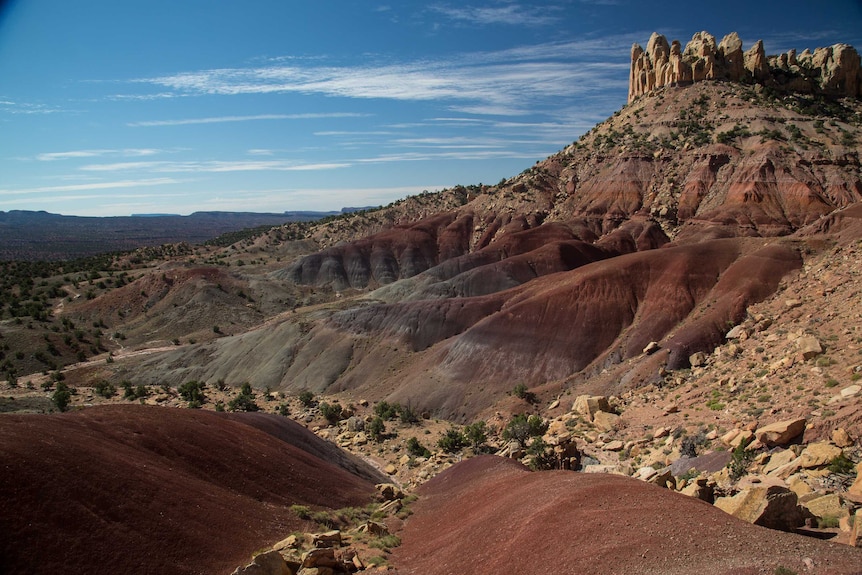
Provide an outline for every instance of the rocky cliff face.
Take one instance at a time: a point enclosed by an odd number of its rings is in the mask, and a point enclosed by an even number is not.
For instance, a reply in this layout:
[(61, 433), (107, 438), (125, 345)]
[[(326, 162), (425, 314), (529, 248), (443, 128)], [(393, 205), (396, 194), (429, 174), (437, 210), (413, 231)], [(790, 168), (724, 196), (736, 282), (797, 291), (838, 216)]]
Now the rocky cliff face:
[(795, 50), (775, 56), (767, 56), (762, 41), (757, 41), (748, 51), (743, 51), (742, 43), (736, 32), (728, 34), (717, 44), (714, 36), (705, 31), (696, 33), (684, 49), (677, 39), (670, 44), (662, 34), (652, 33), (645, 50), (638, 44), (632, 45), (629, 102), (646, 93), (665, 86), (685, 85), (706, 80), (720, 80), (761, 84), (780, 91), (846, 97), (860, 97), (862, 84), (862, 69), (859, 55), (853, 47), (845, 44), (816, 48), (813, 53), (807, 49), (798, 55)]

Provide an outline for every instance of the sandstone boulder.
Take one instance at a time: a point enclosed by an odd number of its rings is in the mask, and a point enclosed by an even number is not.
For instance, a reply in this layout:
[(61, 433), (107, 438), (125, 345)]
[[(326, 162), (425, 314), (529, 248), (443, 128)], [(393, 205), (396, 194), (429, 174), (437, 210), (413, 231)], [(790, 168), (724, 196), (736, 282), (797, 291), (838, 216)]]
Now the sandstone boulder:
[(294, 575), (292, 571), (280, 553), (274, 550), (269, 551), (255, 556), (252, 562), (244, 567), (237, 568), (232, 575)]
[(303, 569), (312, 568), (319, 568), (321, 567), (334, 569), (341, 567), (341, 562), (337, 559), (333, 548), (321, 548), (310, 550), (302, 555), (301, 566)]
[(764, 426), (756, 430), (755, 435), (758, 441), (767, 447), (780, 446), (786, 445), (803, 434), (806, 426), (806, 418), (797, 418), (777, 422)]
[(800, 467), (808, 469), (823, 467), (827, 465), (834, 459), (842, 454), (842, 450), (836, 446), (823, 442), (809, 444), (800, 454), (799, 461)]
[(617, 414), (600, 411), (595, 414), (594, 417), (593, 422), (598, 429), (605, 431), (609, 431), (615, 428), (616, 425), (620, 418)]
[(706, 478), (700, 477), (689, 483), (684, 488), (680, 490), (680, 493), (706, 502), (712, 504), (714, 500), (714, 488), (708, 484)]
[(792, 450), (788, 449), (772, 454), (768, 462), (763, 466), (763, 473), (769, 475), (779, 469), (795, 460), (798, 456)]
[(390, 501), (398, 499), (402, 499), (404, 495), (401, 489), (396, 485), (392, 483), (384, 483), (375, 485), (380, 498), (384, 501)]
[(799, 507), (796, 494), (787, 488), (773, 485), (756, 487), (746, 489), (731, 497), (724, 497), (716, 499), (715, 506), (730, 514), (747, 522), (782, 531), (792, 531), (801, 525), (803, 520), (802, 512)]
[(338, 530), (333, 530), (327, 532), (314, 534), (312, 537), (312, 543), (315, 548), (336, 548), (341, 546), (342, 542), (341, 532)]
[(799, 354), (803, 360), (809, 360), (823, 353), (823, 349), (817, 338), (810, 336), (804, 336), (797, 339), (796, 344)]
[(834, 519), (840, 518), (849, 514), (848, 510), (844, 507), (841, 497), (835, 493), (831, 493), (803, 501), (802, 505), (812, 516), (820, 520), (829, 518)]
[(834, 430), (831, 436), (832, 442), (834, 444), (838, 447), (843, 448), (849, 447), (853, 445), (853, 441), (844, 428), (839, 428)]
[(601, 396), (581, 395), (576, 398), (572, 410), (581, 415), (589, 422), (593, 422), (597, 413), (604, 412), (610, 412), (611, 408), (606, 396)]

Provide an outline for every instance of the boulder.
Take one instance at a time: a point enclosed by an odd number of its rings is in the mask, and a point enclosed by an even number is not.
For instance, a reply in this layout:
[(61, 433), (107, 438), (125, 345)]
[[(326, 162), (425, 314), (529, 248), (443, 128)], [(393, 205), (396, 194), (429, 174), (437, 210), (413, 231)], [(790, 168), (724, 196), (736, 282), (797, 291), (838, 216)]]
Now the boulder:
[(714, 500), (714, 490), (712, 486), (708, 484), (707, 479), (702, 477), (696, 479), (684, 487), (680, 492), (685, 495), (699, 499), (708, 503), (712, 504)]
[(825, 442), (811, 443), (803, 450), (799, 457), (799, 463), (800, 467), (808, 469), (823, 467), (827, 465), (834, 459), (842, 454), (842, 450), (835, 446)]
[(729, 340), (732, 339), (746, 339), (749, 335), (745, 327), (741, 325), (737, 325), (730, 330), (726, 333), (725, 338)]
[(810, 499), (803, 502), (802, 505), (812, 516), (818, 519), (832, 518), (837, 519), (850, 514), (844, 506), (841, 497), (835, 493), (831, 493)]
[(341, 532), (338, 530), (333, 530), (323, 533), (319, 533), (312, 535), (312, 543), (315, 548), (335, 548), (340, 547), (342, 543)]
[(602, 412), (610, 412), (611, 410), (607, 396), (601, 396), (581, 395), (576, 398), (572, 410), (581, 415), (589, 422), (593, 422), (596, 414)]
[(780, 446), (786, 445), (803, 434), (806, 426), (806, 418), (796, 418), (777, 422), (764, 426), (756, 430), (755, 434), (758, 441), (767, 447)]
[(385, 515), (390, 515), (395, 513), (401, 509), (402, 505), (400, 499), (394, 499), (382, 505), (378, 510), (381, 513)]
[(843, 448), (849, 447), (853, 444), (853, 440), (843, 428), (839, 428), (834, 430), (831, 436), (832, 442), (834, 444), (838, 447)]
[(676, 482), (670, 467), (665, 468), (657, 471), (656, 474), (649, 478), (647, 482), (658, 486), (670, 489), (675, 489), (676, 485)]
[(798, 352), (802, 359), (807, 361), (823, 353), (823, 349), (819, 341), (814, 336), (803, 336), (796, 340), (796, 344)]
[(692, 367), (700, 367), (706, 364), (707, 357), (704, 352), (697, 352), (689, 356), (689, 362)]
[(724, 497), (716, 499), (715, 506), (738, 518), (754, 524), (782, 531), (792, 531), (801, 525), (803, 521), (803, 516), (799, 506), (796, 494), (792, 491), (784, 487), (772, 485), (753, 487), (746, 489), (731, 497)]
[(857, 477), (854, 483), (848, 488), (847, 493), (857, 499), (862, 503), (862, 461), (856, 467)]
[(617, 414), (600, 411), (595, 414), (594, 417), (593, 422), (598, 429), (605, 431), (613, 430), (620, 418)]
[(767, 475), (770, 475), (778, 469), (790, 463), (796, 459), (797, 455), (790, 449), (786, 449), (777, 453), (772, 454), (768, 462), (764, 466), (762, 472)]
[(862, 547), (862, 509), (857, 509), (854, 516), (854, 520), (852, 523), (851, 529), (848, 540), (849, 545), (856, 547)]
[(251, 563), (243, 567), (237, 568), (232, 575), (294, 575), (292, 571), (280, 553), (274, 549), (255, 556)]
[(398, 499), (402, 499), (404, 495), (401, 489), (396, 485), (392, 483), (383, 483), (375, 485), (375, 486), (380, 498), (384, 501), (390, 501)]
[(807, 496), (813, 493), (812, 488), (800, 477), (797, 475), (789, 477), (786, 481), (786, 483), (791, 490), (800, 498)]
[(302, 555), (301, 564), (302, 569), (319, 567), (338, 568), (341, 566), (341, 562), (337, 559), (333, 548), (321, 548), (310, 550)]

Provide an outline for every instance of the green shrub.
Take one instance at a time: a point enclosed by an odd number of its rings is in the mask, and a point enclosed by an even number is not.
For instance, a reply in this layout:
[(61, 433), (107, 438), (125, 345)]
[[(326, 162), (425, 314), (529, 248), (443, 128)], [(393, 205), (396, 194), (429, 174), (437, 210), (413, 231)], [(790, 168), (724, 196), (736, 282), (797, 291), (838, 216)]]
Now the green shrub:
[(228, 403), (228, 407), (231, 411), (254, 412), (259, 411), (259, 407), (254, 400), (255, 395), (251, 387), (250, 383), (246, 382), (242, 385), (239, 395)]
[(502, 435), (504, 439), (517, 441), (522, 448), (526, 446), (527, 440), (531, 437), (540, 437), (547, 431), (548, 425), (540, 416), (536, 415), (527, 416), (526, 414), (518, 414), (509, 422), (504, 430)]
[(298, 518), (303, 519), (309, 519), (311, 514), (309, 507), (302, 505), (295, 505), (290, 505), (290, 511), (294, 513)]
[(416, 437), (412, 437), (407, 440), (406, 444), (406, 448), (409, 455), (416, 457), (420, 457), (429, 458), (431, 454), (430, 450), (423, 446)]
[(52, 400), (59, 411), (64, 412), (68, 409), (69, 404), (71, 401), (71, 391), (63, 381), (57, 383), (56, 389), (52, 396)]
[(444, 452), (451, 453), (455, 453), (467, 445), (467, 439), (461, 431), (454, 427), (450, 427), (447, 431), (438, 441), (438, 445)]
[(206, 398), (204, 391), (204, 387), (202, 383), (193, 380), (185, 383), (178, 387), (178, 393), (180, 394), (181, 398), (188, 402), (189, 407), (196, 408), (201, 406), (205, 402)]
[(105, 380), (99, 380), (94, 387), (94, 392), (99, 395), (107, 399), (113, 397), (117, 392), (116, 387), (112, 384)]
[(855, 469), (855, 464), (842, 453), (841, 453), (832, 460), (829, 465), (828, 468), (830, 472), (838, 474), (852, 474)]
[(311, 391), (305, 390), (299, 394), (298, 399), (303, 406), (307, 408), (314, 405), (314, 395)]
[(368, 425), (368, 434), (371, 439), (377, 442), (379, 442), (384, 438), (386, 431), (385, 423), (381, 417), (377, 416), (376, 415)]
[(339, 402), (331, 404), (324, 402), (320, 402), (319, 409), (321, 414), (330, 424), (334, 424), (340, 421), (343, 409)]
[(487, 438), (487, 429), (485, 421), (477, 421), (464, 427), (464, 434), (474, 451), (479, 452), (486, 446)]
[(754, 454), (746, 449), (752, 439), (745, 439), (732, 451), (732, 458), (728, 465), (730, 472), (731, 478), (735, 480), (739, 479), (746, 474), (749, 466), (754, 458)]

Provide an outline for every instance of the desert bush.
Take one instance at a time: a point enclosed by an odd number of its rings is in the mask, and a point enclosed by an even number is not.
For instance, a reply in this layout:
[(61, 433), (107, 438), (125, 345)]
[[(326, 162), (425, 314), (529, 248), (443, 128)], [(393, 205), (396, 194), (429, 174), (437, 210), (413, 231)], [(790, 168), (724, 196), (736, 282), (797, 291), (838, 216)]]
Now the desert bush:
[(385, 435), (386, 431), (385, 423), (381, 417), (377, 416), (372, 419), (372, 420), (368, 426), (368, 433), (371, 439), (377, 442), (381, 441)]
[(295, 504), (290, 506), (290, 511), (294, 513), (298, 518), (303, 519), (309, 519), (311, 512), (309, 507), (302, 505)]
[(239, 395), (228, 403), (228, 408), (232, 411), (254, 412), (259, 411), (259, 407), (254, 400), (255, 396), (250, 384), (246, 381), (242, 386)]
[(71, 391), (63, 381), (57, 383), (56, 388), (52, 396), (52, 400), (59, 411), (64, 412), (68, 409), (69, 404), (71, 401)]
[(192, 380), (179, 386), (178, 391), (182, 399), (188, 402), (190, 408), (200, 408), (206, 399), (202, 384), (198, 381)]
[(540, 437), (547, 431), (548, 425), (540, 416), (536, 415), (527, 416), (526, 414), (518, 414), (508, 423), (502, 434), (504, 439), (517, 441), (522, 448), (526, 446), (527, 440), (531, 437)]
[(474, 451), (479, 452), (486, 446), (487, 438), (487, 429), (485, 421), (477, 421), (464, 427), (464, 434)]
[(307, 408), (314, 405), (314, 395), (311, 391), (305, 390), (299, 394), (298, 399), (303, 406)]
[(730, 472), (731, 478), (735, 480), (739, 479), (746, 474), (749, 466), (754, 458), (754, 454), (746, 449), (751, 440), (745, 439), (732, 451), (732, 458), (728, 465)]
[(467, 439), (463, 433), (458, 429), (454, 427), (450, 427), (447, 431), (438, 441), (438, 445), (444, 452), (451, 453), (455, 453), (467, 445)]
[(336, 424), (341, 418), (343, 409), (339, 402), (331, 404), (324, 402), (319, 403), (319, 409), (322, 416), (331, 424)]
[(385, 401), (381, 401), (374, 406), (374, 414), (385, 420), (395, 419), (398, 415), (401, 406), (397, 403), (393, 403), (391, 404)]
[(416, 457), (420, 457), (429, 458), (431, 454), (430, 450), (423, 446), (416, 437), (412, 437), (407, 440), (406, 444), (406, 448), (409, 455)]
[(107, 399), (112, 397), (116, 395), (117, 391), (115, 386), (109, 382), (105, 380), (99, 380), (94, 387), (94, 392), (99, 395)]

